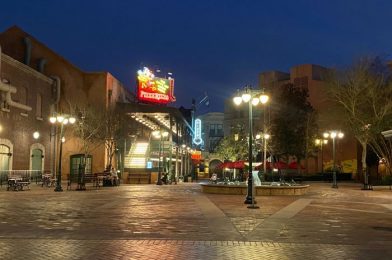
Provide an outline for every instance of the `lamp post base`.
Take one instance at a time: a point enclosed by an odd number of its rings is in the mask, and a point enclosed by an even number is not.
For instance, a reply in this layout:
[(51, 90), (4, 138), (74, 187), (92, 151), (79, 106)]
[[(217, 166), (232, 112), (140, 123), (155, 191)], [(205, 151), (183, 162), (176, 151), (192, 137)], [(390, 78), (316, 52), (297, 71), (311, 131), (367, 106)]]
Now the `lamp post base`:
[(364, 190), (373, 190), (372, 186), (369, 184), (364, 184), (363, 188), (361, 189)]
[(260, 207), (252, 204), (252, 205), (247, 206), (247, 208), (252, 209), (259, 209)]
[(56, 192), (62, 192), (63, 190), (61, 186), (56, 186), (54, 190)]
[(338, 185), (337, 184), (333, 184), (332, 187), (333, 188), (338, 188)]
[(162, 185), (163, 184), (161, 180), (157, 181), (156, 185)]
[(244, 204), (253, 204), (251, 203), (256, 204), (257, 204), (256, 199), (255, 201), (254, 199), (252, 203), (252, 198), (253, 197), (247, 196), (244, 202)]

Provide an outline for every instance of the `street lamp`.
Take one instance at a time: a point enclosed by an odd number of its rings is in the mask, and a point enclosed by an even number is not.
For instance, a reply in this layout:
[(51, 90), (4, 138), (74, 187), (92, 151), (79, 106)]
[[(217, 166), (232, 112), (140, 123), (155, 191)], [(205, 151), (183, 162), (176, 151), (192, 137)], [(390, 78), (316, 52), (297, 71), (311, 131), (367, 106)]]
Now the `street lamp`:
[(162, 176), (161, 169), (161, 164), (162, 148), (163, 137), (166, 137), (170, 134), (166, 131), (158, 130), (156, 130), (152, 132), (152, 133), (155, 138), (160, 139), (159, 144), (159, 150), (158, 167), (158, 179), (156, 184), (158, 185), (162, 185), (161, 174)]
[(62, 158), (62, 145), (65, 140), (64, 135), (64, 125), (65, 125), (69, 124), (67, 123), (74, 124), (76, 120), (75, 117), (63, 114), (58, 114), (55, 116), (50, 116), (49, 121), (53, 124), (59, 124), (60, 126), (60, 139), (59, 137), (60, 142), (59, 153), (58, 174), (57, 179), (56, 186), (54, 190), (55, 192), (59, 192), (63, 191), (62, 187), (61, 186), (61, 178)]
[[(320, 146), (321, 156), (321, 171), (322, 175), (324, 173), (323, 170), (323, 144), (327, 144), (328, 142), (328, 140), (326, 139), (316, 139), (315, 141), (315, 145), (318, 146)], [(317, 167), (318, 169), (318, 166)]]
[(247, 208), (259, 208), (253, 205), (257, 202), (254, 199), (253, 189), (252, 162), (252, 150), (253, 128), (253, 113), (252, 108), (260, 103), (265, 104), (268, 102), (269, 97), (262, 91), (256, 91), (252, 90), (250, 86), (246, 86), (241, 96), (238, 90), (238, 95), (233, 98), (233, 102), (237, 105), (239, 105), (243, 102), (248, 103), (249, 109), (248, 108), (249, 116), (249, 133), (248, 156), (249, 166), (248, 183), (247, 194), (246, 198), (244, 202), (246, 204), (253, 204), (250, 206)]
[(332, 188), (338, 188), (337, 184), (336, 175), (336, 155), (335, 139), (338, 138), (340, 139), (344, 137), (344, 133), (343, 133), (340, 131), (333, 130), (331, 131), (326, 132), (323, 134), (324, 138), (331, 138), (333, 142), (333, 181)]

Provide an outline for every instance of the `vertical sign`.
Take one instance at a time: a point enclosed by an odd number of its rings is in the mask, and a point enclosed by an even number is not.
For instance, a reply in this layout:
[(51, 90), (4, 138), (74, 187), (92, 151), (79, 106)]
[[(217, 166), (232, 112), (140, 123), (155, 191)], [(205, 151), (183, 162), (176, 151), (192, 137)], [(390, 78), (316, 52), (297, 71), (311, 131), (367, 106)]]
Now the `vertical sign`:
[(194, 136), (193, 141), (194, 144), (199, 145), (202, 143), (201, 130), (201, 121), (200, 119), (196, 119), (195, 122)]

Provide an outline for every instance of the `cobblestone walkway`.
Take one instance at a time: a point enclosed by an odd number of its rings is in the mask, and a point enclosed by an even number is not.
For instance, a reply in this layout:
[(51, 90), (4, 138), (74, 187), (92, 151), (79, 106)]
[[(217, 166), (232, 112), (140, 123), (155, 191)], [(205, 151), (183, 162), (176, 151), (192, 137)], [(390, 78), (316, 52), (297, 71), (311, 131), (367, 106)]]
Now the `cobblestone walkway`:
[(351, 184), (341, 184), (338, 189), (331, 189), (329, 184), (321, 183), (312, 183), (309, 192), (303, 196), (270, 196), (256, 197), (261, 209), (249, 209), (243, 204), (244, 196), (201, 194), (198, 184), (187, 184), (156, 186), (156, 185), (109, 187), (98, 190), (56, 192), (34, 185), (30, 191), (15, 192), (5, 191), (4, 187), (0, 189), (0, 259), (392, 259), (392, 192), (388, 190), (382, 191), (361, 191), (359, 185)]

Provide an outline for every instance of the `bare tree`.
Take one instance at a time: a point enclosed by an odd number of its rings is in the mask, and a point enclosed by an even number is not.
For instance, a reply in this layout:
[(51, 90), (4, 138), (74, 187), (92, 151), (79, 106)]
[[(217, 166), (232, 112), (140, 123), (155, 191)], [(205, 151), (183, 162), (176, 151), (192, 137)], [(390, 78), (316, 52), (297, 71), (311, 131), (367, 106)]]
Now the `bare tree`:
[(83, 190), (85, 189), (84, 176), (86, 170), (86, 166), (87, 159), (91, 152), (101, 145), (101, 142), (99, 142), (99, 135), (104, 127), (103, 114), (99, 112), (95, 109), (91, 107), (87, 107), (83, 108), (79, 107), (75, 107), (73, 112), (77, 115), (77, 120), (74, 129), (74, 134), (79, 140), (80, 147), (82, 154), (83, 152), (84, 157), (79, 168), (81, 172), (79, 172), (78, 189)]
[(107, 159), (106, 162), (107, 162), (106, 169), (110, 169), (113, 165), (113, 159), (117, 146), (119, 139), (123, 136), (125, 128), (123, 123), (124, 121), (121, 113), (120, 113), (113, 108), (109, 108), (103, 115), (102, 122), (103, 123), (102, 130), (98, 134), (98, 139), (105, 142), (105, 147)]
[(362, 174), (364, 177), (364, 188), (369, 190), (367, 163), (366, 165), (367, 147), (369, 145), (379, 157), (385, 159), (387, 166), (390, 166), (392, 157), (385, 141), (381, 136), (381, 132), (390, 126), (392, 113), (392, 105), (391, 101), (392, 93), (392, 86), (389, 71), (379, 58), (366, 58), (361, 60), (345, 71), (337, 71), (333, 72), (329, 80), (329, 88), (333, 101), (335, 101), (341, 111), (340, 115), (344, 117), (344, 121), (346, 122), (349, 129), (361, 145), (362, 149)]

